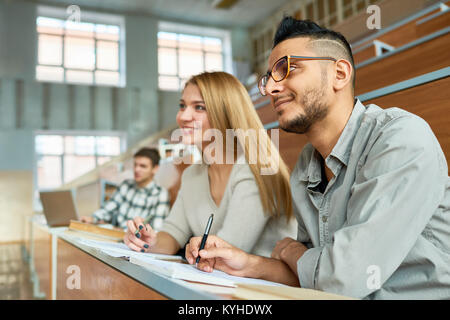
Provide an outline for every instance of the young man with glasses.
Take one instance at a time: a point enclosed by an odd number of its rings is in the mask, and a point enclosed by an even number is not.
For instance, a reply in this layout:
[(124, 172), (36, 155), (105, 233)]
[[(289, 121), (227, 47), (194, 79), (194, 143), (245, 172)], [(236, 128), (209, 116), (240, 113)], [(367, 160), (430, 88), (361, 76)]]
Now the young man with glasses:
[[(261, 94), (270, 96), (272, 104), (278, 114), (280, 127), (287, 131), (306, 135), (309, 142), (302, 151), (291, 177), (291, 188), (298, 224), (297, 240), (286, 238), (276, 243), (271, 259), (248, 254), (231, 246), (219, 238), (210, 235), (205, 250), (200, 251), (201, 258), (198, 268), (211, 272), (213, 267), (235, 275), (267, 279), (292, 285), (294, 277), (300, 286), (364, 299), (450, 299), (450, 182), (445, 156), (433, 132), (424, 120), (406, 111), (396, 108), (383, 109), (375, 105), (364, 106), (354, 95), (354, 67), (350, 46), (341, 34), (319, 27), (316, 23), (285, 17), (275, 35), (274, 46), (269, 59), (269, 69), (259, 82)], [(191, 264), (197, 256), (200, 238), (193, 238), (186, 250), (186, 256)], [(288, 265), (291, 273), (281, 272), (283, 264)]]

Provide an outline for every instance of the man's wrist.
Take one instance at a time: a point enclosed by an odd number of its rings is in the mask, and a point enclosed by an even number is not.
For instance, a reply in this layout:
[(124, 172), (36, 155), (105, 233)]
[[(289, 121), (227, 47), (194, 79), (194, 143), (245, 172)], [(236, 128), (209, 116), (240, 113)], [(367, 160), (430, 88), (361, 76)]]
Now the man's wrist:
[(264, 257), (256, 255), (250, 254), (248, 254), (248, 263), (245, 272), (245, 277), (256, 278), (262, 278), (264, 274), (263, 273), (264, 268), (258, 267), (259, 265), (260, 267), (262, 262), (263, 264)]

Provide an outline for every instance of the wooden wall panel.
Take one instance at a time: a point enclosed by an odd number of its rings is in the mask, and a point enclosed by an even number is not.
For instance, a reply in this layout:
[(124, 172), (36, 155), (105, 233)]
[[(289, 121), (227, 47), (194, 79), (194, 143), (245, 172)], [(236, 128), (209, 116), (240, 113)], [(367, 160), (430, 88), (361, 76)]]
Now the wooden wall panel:
[(256, 111), (260, 118), (262, 123), (265, 124), (267, 124), (278, 120), (278, 116), (273, 107), (271, 103), (269, 102), (268, 104), (264, 106), (257, 109), (256, 110)]
[(449, 65), (450, 61), (450, 50), (448, 50), (448, 43), (450, 43), (450, 33), (422, 44), (363, 67), (356, 70), (356, 84), (355, 93), (356, 95), (369, 92), (373, 90), (418, 76), (430, 72), (438, 70)]

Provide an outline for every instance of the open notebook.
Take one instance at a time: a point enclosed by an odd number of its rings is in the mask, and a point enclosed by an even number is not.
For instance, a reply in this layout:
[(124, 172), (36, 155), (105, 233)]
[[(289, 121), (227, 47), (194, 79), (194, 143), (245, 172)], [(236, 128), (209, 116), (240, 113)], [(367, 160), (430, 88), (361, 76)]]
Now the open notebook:
[(162, 274), (171, 278), (211, 284), (229, 287), (236, 287), (239, 283), (256, 284), (276, 286), (284, 286), (282, 284), (264, 280), (232, 276), (221, 271), (215, 270), (211, 273), (204, 272), (196, 268), (196, 266), (177, 262), (170, 261), (156, 260), (146, 256), (130, 256), (130, 262), (144, 267), (154, 272)]
[(76, 240), (81, 244), (85, 245), (100, 251), (111, 256), (116, 257), (124, 257), (129, 258), (132, 256), (144, 256), (151, 259), (174, 260), (180, 260), (183, 258), (178, 255), (172, 255), (149, 253), (144, 253), (138, 252), (131, 250), (128, 246), (123, 243), (114, 243), (94, 240), (88, 239), (80, 238)]

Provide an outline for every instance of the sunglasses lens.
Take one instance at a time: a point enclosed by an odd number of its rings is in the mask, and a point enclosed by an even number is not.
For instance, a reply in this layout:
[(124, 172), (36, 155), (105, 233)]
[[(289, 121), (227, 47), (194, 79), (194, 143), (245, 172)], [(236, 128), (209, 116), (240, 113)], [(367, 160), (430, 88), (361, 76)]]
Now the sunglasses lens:
[(272, 76), (275, 81), (280, 81), (284, 79), (286, 75), (288, 70), (288, 66), (287, 59), (286, 57), (283, 57), (275, 64), (272, 70)]

